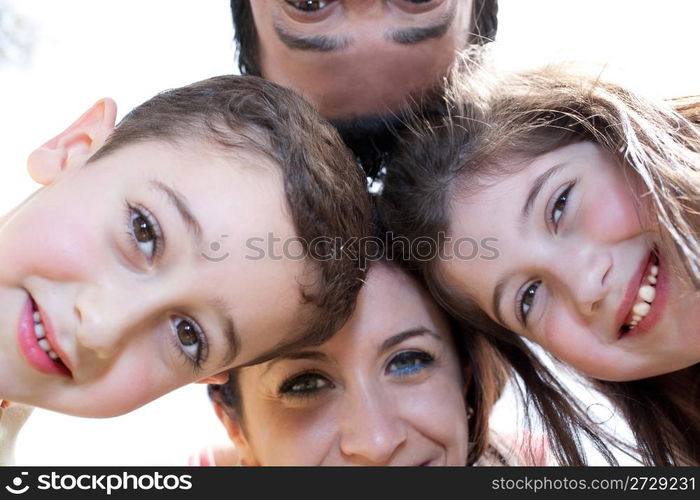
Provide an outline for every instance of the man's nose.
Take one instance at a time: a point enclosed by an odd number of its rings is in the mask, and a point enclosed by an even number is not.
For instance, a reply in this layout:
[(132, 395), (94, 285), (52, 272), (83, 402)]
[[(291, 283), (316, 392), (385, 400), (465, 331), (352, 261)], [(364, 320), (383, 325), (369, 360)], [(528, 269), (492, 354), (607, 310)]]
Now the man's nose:
[(405, 425), (399, 414), (391, 397), (385, 397), (381, 394), (366, 392), (353, 398), (346, 406), (341, 420), (342, 434), (340, 440), (341, 453), (349, 460), (358, 464), (371, 465), (385, 465), (390, 464), (398, 449), (405, 443), (407, 436)]
[(552, 259), (552, 269), (556, 276), (558, 281), (563, 284), (575, 306), (583, 316), (590, 316), (598, 310), (607, 294), (609, 289), (609, 280), (612, 263), (611, 254), (603, 248), (593, 245), (584, 245), (578, 244), (570, 249), (568, 258)]

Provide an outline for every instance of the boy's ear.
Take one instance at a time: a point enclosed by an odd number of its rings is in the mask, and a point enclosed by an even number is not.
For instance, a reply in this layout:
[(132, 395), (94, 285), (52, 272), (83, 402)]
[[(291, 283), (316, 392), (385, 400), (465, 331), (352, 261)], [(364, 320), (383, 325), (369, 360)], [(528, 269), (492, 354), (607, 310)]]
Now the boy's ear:
[(196, 381), (196, 383), (204, 384), (208, 384), (221, 385), (227, 383), (229, 379), (229, 375), (228, 372), (222, 372), (215, 375)]
[(219, 403), (213, 402), (214, 411), (226, 430), (230, 440), (234, 443), (239, 455), (241, 461), (243, 465), (253, 466), (260, 465), (255, 457), (243, 431), (239, 420), (230, 417), (227, 412), (223, 409)]
[(111, 99), (105, 98), (96, 103), (64, 131), (31, 153), (28, 160), (28, 167), (29, 173), (33, 180), (43, 185), (51, 184), (60, 172), (69, 168), (82, 165), (102, 146), (115, 127), (117, 110), (115, 102)]

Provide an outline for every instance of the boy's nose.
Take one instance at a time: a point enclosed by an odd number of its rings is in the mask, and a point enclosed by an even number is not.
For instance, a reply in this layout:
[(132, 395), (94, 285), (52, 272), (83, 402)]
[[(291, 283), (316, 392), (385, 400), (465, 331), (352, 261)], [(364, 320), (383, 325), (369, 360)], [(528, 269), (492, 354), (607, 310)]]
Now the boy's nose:
[(143, 324), (148, 298), (130, 293), (119, 292), (102, 287), (94, 286), (85, 286), (76, 297), (75, 308), (78, 324), (75, 335), (79, 345), (96, 353), (98, 357), (105, 359), (113, 357), (128, 339), (138, 328), (139, 324)]
[(340, 422), (341, 428), (340, 447), (343, 456), (355, 463), (367, 465), (385, 465), (389, 464), (399, 448), (405, 443), (407, 436), (405, 425), (397, 411), (392, 408), (392, 398), (383, 398), (380, 394), (369, 395), (365, 394), (347, 405)]

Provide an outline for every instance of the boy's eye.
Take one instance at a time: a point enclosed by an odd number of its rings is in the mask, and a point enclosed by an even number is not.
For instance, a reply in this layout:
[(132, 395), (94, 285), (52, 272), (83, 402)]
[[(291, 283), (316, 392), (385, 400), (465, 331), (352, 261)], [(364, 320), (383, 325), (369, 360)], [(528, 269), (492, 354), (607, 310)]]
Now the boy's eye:
[(161, 253), (163, 237), (161, 229), (156, 219), (151, 212), (142, 207), (136, 207), (129, 205), (128, 210), (129, 215), (128, 232), (131, 236), (132, 241), (137, 250), (145, 255), (148, 261), (150, 262)]
[(335, 0), (307, 0), (299, 1), (287, 0), (286, 3), (298, 10), (308, 12), (314, 12), (319, 11), (325, 8)]
[(417, 373), (431, 365), (434, 361), (434, 358), (428, 353), (421, 351), (404, 351), (394, 356), (389, 363), (386, 370), (388, 374), (402, 377), (412, 375)]
[(559, 221), (564, 212), (568, 199), (570, 192), (573, 188), (573, 184), (570, 184), (556, 199), (553, 205), (551, 210), (550, 219), (554, 226), (555, 232), (558, 225)]
[(529, 285), (523, 292), (519, 299), (517, 307), (519, 319), (526, 326), (527, 324), (527, 318), (535, 298), (536, 292), (540, 285), (542, 281), (536, 281)]
[(173, 322), (176, 346), (191, 362), (195, 367), (199, 367), (206, 358), (206, 337), (203, 331), (195, 321), (181, 317), (174, 317)]
[(293, 397), (309, 397), (315, 395), (321, 390), (333, 388), (333, 384), (325, 377), (319, 374), (313, 373), (306, 373), (292, 377), (284, 382), (279, 389), (279, 393), (284, 396)]

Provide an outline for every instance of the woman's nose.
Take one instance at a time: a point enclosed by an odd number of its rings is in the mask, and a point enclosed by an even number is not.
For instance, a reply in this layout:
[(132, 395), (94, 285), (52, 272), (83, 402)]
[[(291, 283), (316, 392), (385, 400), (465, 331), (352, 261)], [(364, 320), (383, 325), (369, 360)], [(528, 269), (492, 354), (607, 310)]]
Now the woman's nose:
[(347, 405), (344, 414), (341, 418), (342, 434), (340, 440), (341, 453), (349, 460), (360, 465), (386, 465), (390, 464), (396, 453), (406, 441), (407, 435), (405, 425), (391, 398), (384, 397), (380, 394), (363, 394)]

